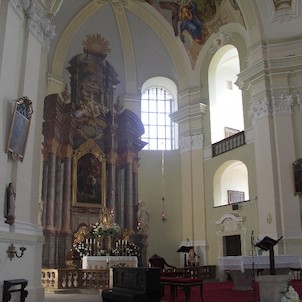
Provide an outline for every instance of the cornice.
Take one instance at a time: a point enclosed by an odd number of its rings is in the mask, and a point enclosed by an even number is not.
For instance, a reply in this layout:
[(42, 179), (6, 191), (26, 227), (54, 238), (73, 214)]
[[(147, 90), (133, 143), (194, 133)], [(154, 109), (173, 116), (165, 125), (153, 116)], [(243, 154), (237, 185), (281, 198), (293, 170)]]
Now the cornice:
[(186, 106), (181, 108), (177, 111), (172, 113), (170, 116), (171, 120), (174, 122), (179, 123), (190, 120), (190, 119), (198, 117), (203, 117), (205, 114), (208, 106), (202, 103), (198, 103), (198, 104)]

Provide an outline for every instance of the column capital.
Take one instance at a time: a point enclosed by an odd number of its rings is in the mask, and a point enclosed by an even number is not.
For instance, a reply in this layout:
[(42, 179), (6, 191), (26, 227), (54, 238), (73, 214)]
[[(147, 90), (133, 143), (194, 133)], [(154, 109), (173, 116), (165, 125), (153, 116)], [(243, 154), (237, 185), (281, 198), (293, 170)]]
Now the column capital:
[(180, 152), (182, 153), (187, 152), (192, 150), (196, 150), (203, 149), (204, 137), (204, 135), (203, 134), (199, 134), (193, 135), (191, 134), (180, 138), (179, 142)]
[(40, 41), (43, 46), (48, 49), (49, 47), (50, 40), (54, 38), (55, 34), (55, 26), (51, 25), (50, 21), (47, 17), (46, 12), (46, 8), (42, 6), (42, 5), (39, 1), (35, 0), (29, 1), (31, 0), (10, 0), (10, 2), (15, 9), (19, 16), (23, 19), (24, 15), (27, 17), (28, 21), (29, 28), (33, 35)]
[(292, 95), (286, 94), (282, 94), (278, 93), (271, 96), (271, 98), (263, 97), (257, 100), (253, 100), (251, 104), (249, 112), (248, 112), (253, 124), (254, 124), (263, 117), (274, 116), (285, 114), (291, 114), (292, 112), (293, 99)]

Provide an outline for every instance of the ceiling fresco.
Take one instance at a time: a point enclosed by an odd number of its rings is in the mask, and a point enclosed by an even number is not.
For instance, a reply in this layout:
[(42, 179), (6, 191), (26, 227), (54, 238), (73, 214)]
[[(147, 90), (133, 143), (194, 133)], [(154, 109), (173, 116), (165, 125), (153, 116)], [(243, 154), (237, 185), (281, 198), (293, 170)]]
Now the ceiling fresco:
[(231, 23), (238, 23), (245, 27), (244, 20), (241, 12), (236, 0), (182, 0), (172, 1), (150, 0), (145, 0), (151, 5), (159, 11), (167, 20), (173, 28), (175, 36), (181, 40), (186, 48), (193, 68), (194, 67), (199, 54), (207, 39), (214, 33), (218, 33), (220, 28), (224, 25)]

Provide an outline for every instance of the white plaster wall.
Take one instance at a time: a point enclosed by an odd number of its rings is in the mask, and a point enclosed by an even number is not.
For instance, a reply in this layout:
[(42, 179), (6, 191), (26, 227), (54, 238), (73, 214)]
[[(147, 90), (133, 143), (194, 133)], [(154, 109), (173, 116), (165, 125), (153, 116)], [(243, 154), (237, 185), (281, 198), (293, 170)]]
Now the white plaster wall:
[[(0, 116), (0, 130), (1, 134), (0, 145), (0, 210), (0, 296), (2, 296), (3, 286), (3, 281), (13, 279), (28, 279), (27, 289), (29, 292), (27, 300), (33, 302), (39, 302), (44, 301), (44, 291), (41, 285), (41, 272), (43, 237), (41, 226), (37, 225), (37, 211), (39, 196), (39, 180), (41, 143), (36, 144), (36, 140), (41, 140), (41, 136), (35, 137), (37, 127), (41, 134), (42, 125), (41, 121), (42, 107), (37, 105), (41, 100), (41, 89), (45, 95), (45, 85), (41, 85), (45, 80), (45, 64), (41, 64), (41, 57), (44, 62), (44, 50), (40, 42), (35, 38), (25, 22), (24, 16), (19, 16), (9, 0), (0, 3), (1, 28), (0, 33), (3, 42), (0, 46)], [(13, 161), (6, 152), (6, 147), (12, 115), (15, 104), (15, 100), (26, 95), (32, 100), (34, 110), (24, 161)], [(15, 223), (11, 226), (5, 223), (5, 192), (8, 182), (12, 182), (16, 193), (16, 200)], [(26, 247), (23, 257), (9, 259), (6, 252), (10, 244), (14, 244), (19, 255), (21, 246)]]

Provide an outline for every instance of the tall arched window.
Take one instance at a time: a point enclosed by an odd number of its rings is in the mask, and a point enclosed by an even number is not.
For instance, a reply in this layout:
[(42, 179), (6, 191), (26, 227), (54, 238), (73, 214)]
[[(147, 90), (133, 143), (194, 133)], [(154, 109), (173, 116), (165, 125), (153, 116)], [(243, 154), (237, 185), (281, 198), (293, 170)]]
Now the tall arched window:
[(175, 126), (172, 122), (169, 116), (175, 109), (175, 103), (176, 85), (169, 79), (161, 77), (157, 77), (149, 80), (144, 84), (141, 99), (141, 119), (145, 129), (145, 132), (141, 139), (149, 144), (143, 148), (147, 150), (171, 150), (175, 148)]
[(240, 73), (239, 57), (237, 49), (231, 45), (225, 45), (216, 52), (211, 61), (209, 69), (209, 86), (210, 108), (211, 130), (211, 138), (212, 144), (222, 140), (227, 137), (236, 133), (244, 130), (243, 110), (241, 90), (235, 85), (239, 71)]

